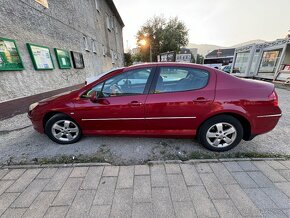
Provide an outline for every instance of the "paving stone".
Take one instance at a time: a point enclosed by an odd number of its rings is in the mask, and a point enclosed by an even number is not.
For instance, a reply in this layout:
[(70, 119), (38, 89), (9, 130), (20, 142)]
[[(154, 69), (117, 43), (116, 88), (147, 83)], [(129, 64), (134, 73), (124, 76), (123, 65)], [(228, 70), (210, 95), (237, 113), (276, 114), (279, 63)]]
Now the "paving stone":
[(5, 212), (1, 217), (6, 218), (15, 218), (22, 217), (22, 216), (25, 212), (28, 209), (26, 208), (8, 208)]
[(121, 166), (120, 169), (118, 178), (117, 183), (117, 188), (132, 188), (133, 186), (134, 170), (134, 166)]
[(189, 201), (190, 199), (186, 185), (182, 175), (180, 174), (168, 174), (167, 176), (168, 178), (169, 186), (172, 200), (175, 201)]
[(241, 214), (242, 216), (249, 217), (261, 216), (261, 214), (259, 210), (247, 195), (240, 187), (239, 185), (228, 185), (224, 187), (230, 197), (232, 201), (237, 208)]
[(173, 203), (175, 212), (177, 218), (192, 218), (197, 217), (194, 207), (191, 201), (187, 201), (189, 202), (175, 202)]
[(11, 207), (29, 207), (35, 199), (40, 193), (49, 181), (48, 179), (37, 179), (33, 181), (32, 181), (26, 189), (20, 195), (13, 203)]
[(179, 164), (165, 164), (166, 173), (169, 174), (180, 174), (181, 172), (181, 168), (180, 170)]
[(290, 169), (290, 160), (286, 160), (288, 161), (280, 161), (281, 164), (285, 166), (289, 169)]
[(208, 174), (200, 174), (202, 180), (205, 186), (207, 191), (208, 191), (209, 195), (212, 199), (223, 199), (228, 198), (228, 196), (224, 189), (218, 180), (216, 176), (212, 173)]
[(255, 182), (259, 187), (273, 187), (274, 185), (262, 172), (258, 171), (254, 171), (252, 172), (248, 172), (248, 174)]
[(96, 191), (97, 190), (79, 190), (66, 216), (71, 218), (76, 217), (74, 218), (84, 217), (88, 217), (90, 212), (90, 208), (94, 199)]
[(88, 170), (88, 167), (74, 167), (69, 177), (85, 177)]
[(103, 205), (106, 204), (112, 204), (112, 202), (114, 194), (115, 186), (116, 188), (117, 177), (102, 177), (99, 185), (97, 191), (93, 204)]
[(242, 188), (257, 188), (258, 186), (250, 176), (245, 172), (236, 172), (231, 174), (233, 175), (233, 176)]
[(150, 176), (135, 176), (134, 181), (134, 187), (133, 198), (134, 202), (151, 202), (151, 187)]
[(24, 169), (13, 169), (9, 171), (2, 179), (3, 180), (15, 180), (19, 178), (26, 170)]
[(171, 198), (169, 188), (167, 187), (155, 187), (157, 188), (152, 188), (152, 199), (155, 201), (170, 201), (171, 203)]
[(272, 160), (273, 161), (265, 161), (269, 166), (276, 170), (280, 170), (287, 169), (287, 167), (280, 163), (280, 162)]
[(8, 169), (0, 169), (0, 179), (1, 179), (9, 172)]
[(256, 168), (258, 168), (273, 182), (283, 182), (287, 180), (279, 174), (279, 173), (269, 166), (266, 162), (262, 161), (257, 161), (253, 163), (258, 167)]
[(195, 164), (195, 166), (197, 170), (198, 173), (211, 173), (212, 171), (212, 170), (209, 165), (208, 163), (197, 163), (199, 164)]
[(221, 218), (237, 218), (242, 217), (237, 209), (231, 200), (219, 199), (221, 200), (213, 200), (213, 202), (215, 205), (219, 213)]
[(116, 177), (118, 176), (119, 170), (119, 166), (105, 166), (104, 168), (103, 175), (101, 176), (113, 177), (115, 176)]
[(9, 187), (14, 183), (14, 180), (1, 180), (0, 183), (0, 195)]
[(65, 217), (65, 215), (67, 212), (69, 208), (69, 206), (56, 206), (52, 207), (49, 207), (44, 217), (45, 218), (61, 218)]
[(238, 165), (245, 171), (258, 171), (258, 168), (250, 161), (237, 161)]
[(223, 162), (223, 163), (230, 172), (239, 172), (243, 171), (242, 167), (236, 162)]
[(275, 203), (260, 189), (244, 189), (244, 190), (251, 199), (259, 209), (277, 209), (277, 207)]
[(203, 186), (192, 186), (188, 188), (190, 195), (191, 198), (193, 203), (198, 217), (218, 217), (218, 214), (210, 198), (209, 197), (207, 192)]
[(280, 209), (290, 209), (290, 199), (282, 192), (277, 188), (262, 188), (262, 192), (263, 190)]
[(3, 193), (0, 197), (0, 217), (3, 213), (10, 205), (19, 195), (19, 193)]
[(90, 212), (90, 216), (88, 217), (95, 218), (109, 218), (111, 209), (111, 205), (95, 205), (93, 207), (92, 205)]
[(129, 217), (131, 217), (132, 213), (132, 206), (133, 190), (131, 189), (116, 189), (113, 202), (110, 216), (111, 218), (120, 217), (124, 218)]
[(275, 183), (276, 188), (277, 187), (283, 192), (290, 198), (290, 182), (284, 182), (282, 183)]
[(150, 167), (151, 173), (151, 183), (152, 187), (161, 187), (168, 186), (167, 179), (165, 171), (164, 165), (153, 165)]
[(171, 201), (159, 201), (153, 200), (153, 210), (154, 216), (152, 217), (161, 218), (175, 218), (175, 215), (172, 203)]
[(101, 178), (104, 167), (89, 167), (89, 168), (83, 182), (81, 186), (81, 189), (97, 189)]
[(280, 175), (281, 175), (290, 182), (290, 170), (286, 169), (288, 170), (280, 170), (278, 171)]
[(57, 192), (41, 192), (37, 197), (32, 204), (26, 211), (23, 217), (30, 218), (32, 218), (43, 217), (49, 206), (57, 194)]
[(14, 183), (5, 191), (10, 192), (20, 192), (24, 191), (27, 186), (28, 186), (41, 170), (39, 169), (27, 169)]
[(150, 170), (148, 165), (135, 165), (135, 170), (134, 174), (137, 175), (150, 175)]
[(154, 216), (153, 213), (153, 207), (151, 203), (134, 203), (133, 205), (132, 218), (152, 218)]
[(55, 173), (57, 172), (58, 168), (44, 168), (44, 170), (43, 168), (39, 174), (38, 174), (37, 178), (40, 179), (45, 179), (52, 178)]
[(226, 168), (224, 166), (222, 163), (211, 163), (210, 166), (212, 169), (214, 173), (219, 180), (222, 185), (230, 184), (234, 184), (238, 183), (236, 181)]
[(287, 210), (283, 210), (283, 212), (287, 215), (285, 216), (290, 217), (290, 209), (285, 209)]
[(266, 209), (261, 211), (263, 215), (263, 217), (268, 218), (287, 218), (286, 214), (281, 210), (279, 209)]
[(181, 164), (180, 166), (186, 183), (188, 186), (193, 185), (203, 185), (198, 173), (194, 165), (186, 164)]
[(82, 182), (82, 179), (80, 178), (68, 178), (67, 180), (61, 189), (53, 202), (53, 205), (56, 206), (60, 206), (71, 205), (78, 190)]
[(52, 178), (51, 179), (47, 185), (44, 189), (46, 191), (55, 191), (60, 190), (65, 182), (69, 176), (72, 170), (72, 168), (59, 168)]

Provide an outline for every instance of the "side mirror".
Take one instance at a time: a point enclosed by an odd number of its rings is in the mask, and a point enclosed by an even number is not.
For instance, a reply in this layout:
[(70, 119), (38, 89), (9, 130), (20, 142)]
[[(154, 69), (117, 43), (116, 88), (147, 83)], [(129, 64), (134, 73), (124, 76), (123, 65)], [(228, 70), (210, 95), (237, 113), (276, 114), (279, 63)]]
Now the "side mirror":
[(96, 91), (93, 91), (90, 97), (91, 102), (96, 103), (98, 100), (98, 95)]

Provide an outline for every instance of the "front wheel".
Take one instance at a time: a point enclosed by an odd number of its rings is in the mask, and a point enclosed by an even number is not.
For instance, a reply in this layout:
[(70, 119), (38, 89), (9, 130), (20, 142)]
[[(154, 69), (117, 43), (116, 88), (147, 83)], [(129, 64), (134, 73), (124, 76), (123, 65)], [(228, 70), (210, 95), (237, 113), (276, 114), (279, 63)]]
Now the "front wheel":
[(45, 126), (45, 132), (51, 140), (60, 144), (69, 144), (77, 142), (81, 137), (82, 133), (80, 128), (76, 122), (69, 117), (63, 114), (57, 114), (53, 116), (52, 116), (47, 122)]
[(221, 115), (212, 118), (208, 120), (200, 127), (198, 137), (203, 146), (210, 150), (220, 152), (227, 151), (233, 148), (239, 144), (243, 137), (243, 128), (240, 122), (235, 118), (231, 116), (227, 115)]

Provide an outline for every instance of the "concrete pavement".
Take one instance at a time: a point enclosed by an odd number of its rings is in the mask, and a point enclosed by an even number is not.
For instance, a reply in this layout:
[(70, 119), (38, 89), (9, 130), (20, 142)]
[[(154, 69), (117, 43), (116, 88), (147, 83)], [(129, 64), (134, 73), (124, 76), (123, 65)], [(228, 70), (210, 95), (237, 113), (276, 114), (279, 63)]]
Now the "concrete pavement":
[(269, 161), (230, 161), (179, 163), (171, 163), (147, 165), (119, 166), (99, 166), (87, 165), (63, 167), (59, 166), (23, 168), (0, 169), (0, 217), (99, 217), (103, 218), (110, 217), (167, 217), (268, 217), (290, 217), (290, 161), (267, 160)]

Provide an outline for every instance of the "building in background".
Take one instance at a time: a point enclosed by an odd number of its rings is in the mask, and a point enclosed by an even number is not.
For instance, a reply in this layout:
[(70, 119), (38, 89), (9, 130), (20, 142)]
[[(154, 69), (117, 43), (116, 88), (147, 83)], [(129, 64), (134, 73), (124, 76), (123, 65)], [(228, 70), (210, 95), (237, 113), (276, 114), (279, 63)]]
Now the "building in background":
[(235, 48), (230, 48), (228, 49), (217, 49), (212, 51), (206, 55), (204, 61), (204, 65), (219, 69), (223, 66), (224, 66), (228, 65), (232, 63), (235, 51)]
[(5, 0), (1, 2), (0, 15), (0, 103), (8, 101), (12, 99), (25, 97), (73, 86), (84, 83), (85, 78), (98, 74), (111, 68), (123, 66), (123, 45), (122, 30), (124, 24), (112, 0), (74, 0), (66, 1), (44, 0), (21, 0), (13, 1)]

